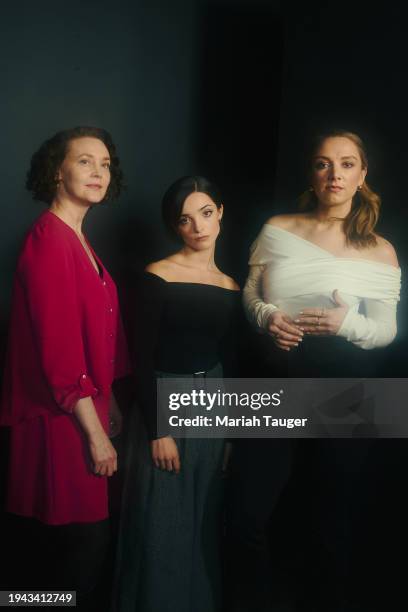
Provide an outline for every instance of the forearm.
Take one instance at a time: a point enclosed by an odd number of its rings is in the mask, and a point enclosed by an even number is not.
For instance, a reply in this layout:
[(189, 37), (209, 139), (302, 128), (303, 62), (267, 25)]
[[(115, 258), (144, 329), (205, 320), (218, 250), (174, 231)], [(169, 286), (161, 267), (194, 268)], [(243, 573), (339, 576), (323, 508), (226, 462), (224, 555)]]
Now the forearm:
[(117, 454), (108, 437), (104, 429), (96, 412), (94, 404), (91, 397), (87, 397), (79, 400), (75, 406), (73, 411), (81, 426), (88, 440), (90, 456), (93, 466), (94, 473), (100, 476), (111, 476), (117, 469)]
[(371, 300), (366, 306), (366, 315), (350, 310), (346, 316), (338, 332), (338, 335), (344, 337), (349, 341), (363, 349), (368, 350), (386, 346), (392, 342), (396, 335), (397, 330), (396, 319), (396, 305), (381, 303), (383, 302)]
[(266, 303), (263, 298), (262, 287), (262, 275), (266, 266), (250, 266), (249, 274), (243, 291), (243, 302), (245, 313), (251, 324), (255, 326), (260, 331), (266, 331), (270, 315), (278, 309), (275, 305)]
[(91, 439), (97, 436), (106, 435), (106, 433), (96, 412), (94, 403), (91, 397), (87, 397), (79, 400), (74, 407), (73, 411), (84, 432), (88, 439)]

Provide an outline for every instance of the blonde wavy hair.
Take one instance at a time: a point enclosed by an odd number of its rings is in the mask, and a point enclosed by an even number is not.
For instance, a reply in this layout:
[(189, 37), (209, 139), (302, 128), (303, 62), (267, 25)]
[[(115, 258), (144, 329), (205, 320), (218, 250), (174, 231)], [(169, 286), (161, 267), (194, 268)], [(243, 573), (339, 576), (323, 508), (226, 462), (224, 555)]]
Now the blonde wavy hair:
[[(359, 248), (364, 248), (376, 246), (377, 240), (374, 229), (378, 221), (381, 202), (380, 196), (371, 189), (364, 179), (361, 189), (357, 191), (353, 198), (351, 209), (347, 216), (343, 219), (343, 230), (345, 234), (347, 244)], [(368, 168), (368, 163), (366, 151), (364, 144), (360, 137), (355, 133), (343, 130), (334, 130), (319, 136), (315, 141), (310, 154), (307, 160), (308, 164), (307, 176), (310, 176), (312, 160), (315, 154), (318, 149), (326, 139), (334, 137), (340, 137), (347, 138), (355, 144), (358, 150), (363, 170)], [(314, 191), (308, 190), (299, 196), (299, 209), (307, 211), (313, 210), (318, 206), (318, 201)]]

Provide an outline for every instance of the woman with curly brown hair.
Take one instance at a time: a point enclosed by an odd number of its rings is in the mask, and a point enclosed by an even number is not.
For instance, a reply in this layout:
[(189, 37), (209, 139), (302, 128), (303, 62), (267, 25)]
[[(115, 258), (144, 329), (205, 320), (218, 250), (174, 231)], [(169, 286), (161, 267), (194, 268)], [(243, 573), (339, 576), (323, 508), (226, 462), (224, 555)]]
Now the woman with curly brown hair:
[[(301, 196), (302, 212), (272, 217), (266, 222), (251, 249), (250, 269), (244, 292), (244, 304), (248, 317), (257, 330), (270, 336), (271, 373), (276, 376), (328, 378), (376, 376), (374, 349), (387, 346), (396, 336), (396, 308), (399, 297), (401, 272), (393, 246), (374, 231), (379, 215), (380, 199), (366, 183), (368, 164), (363, 142), (356, 134), (345, 131), (333, 131), (317, 139), (312, 148), (308, 163), (309, 189)], [(231, 465), (230, 535), (236, 549), (232, 559), (236, 599), (231, 608), (235, 612), (270, 610), (272, 594), (271, 553), (268, 542), (268, 523), (285, 487), (297, 467), (304, 466), (303, 479), (310, 487), (318, 482), (318, 491), (304, 490), (302, 517), (314, 498), (315, 537), (319, 533), (322, 548), (326, 551), (332, 589), (321, 602), (323, 610), (352, 610), (347, 600), (354, 596), (351, 584), (354, 548), (353, 529), (364, 517), (363, 508), (375, 505), (372, 487), (367, 483), (373, 482), (372, 462), (369, 458), (376, 449), (370, 440), (340, 440), (336, 439), (304, 440), (275, 439), (238, 441)], [(307, 568), (313, 565), (313, 556), (308, 551)], [(313, 610), (320, 609), (315, 600)]]
[[(34, 223), (25, 238), (19, 258), (15, 275), (8, 350), (1, 407), (1, 424), (11, 426), (11, 444), (7, 510), (14, 515), (20, 534), (35, 534), (30, 544), (36, 550), (50, 546), (48, 557), (51, 562), (47, 568), (32, 560), (30, 571), (33, 587), (71, 588), (85, 594), (94, 586), (106, 549), (108, 538), (107, 480), (117, 469), (116, 452), (109, 439), (109, 422), (120, 427), (120, 415), (111, 389), (112, 379), (126, 375), (128, 368), (127, 351), (118, 306), (115, 284), (83, 233), (82, 222), (89, 209), (120, 193), (122, 175), (112, 138), (105, 130), (91, 127), (79, 127), (58, 132), (33, 155), (26, 185), (34, 199), (44, 201), (49, 207)], [(29, 555), (29, 546), (25, 541), (24, 550)], [(35, 566), (41, 575), (34, 578)]]

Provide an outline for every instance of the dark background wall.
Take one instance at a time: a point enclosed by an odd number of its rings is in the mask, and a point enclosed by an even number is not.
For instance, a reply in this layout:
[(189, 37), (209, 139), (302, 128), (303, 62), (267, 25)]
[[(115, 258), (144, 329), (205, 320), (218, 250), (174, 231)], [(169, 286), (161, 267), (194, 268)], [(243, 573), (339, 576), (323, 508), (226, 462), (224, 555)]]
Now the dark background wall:
[(180, 175), (192, 172), (207, 172), (217, 180), (227, 195), (232, 192), (238, 201), (228, 202), (230, 221), (242, 211), (244, 198), (240, 194), (240, 185), (259, 191), (258, 181), (272, 185), (276, 158), (281, 84), (282, 43), (281, 18), (277, 2), (213, 2), (176, 0), (172, 2), (142, 0), (138, 2), (71, 2), (68, 9), (59, 9), (52, 1), (8, 7), (3, 22), (1, 41), (1, 109), (3, 132), (2, 158), (4, 215), (1, 227), (1, 260), (4, 272), (1, 276), (0, 293), (2, 320), (7, 318), (11, 277), (19, 242), (26, 228), (41, 208), (24, 190), (24, 178), (32, 153), (45, 138), (61, 128), (81, 124), (101, 125), (113, 133), (124, 167), (128, 187), (120, 202), (89, 215), (87, 230), (98, 250), (115, 269), (123, 252), (146, 259), (163, 255), (169, 247), (159, 221), (160, 198), (168, 184)]

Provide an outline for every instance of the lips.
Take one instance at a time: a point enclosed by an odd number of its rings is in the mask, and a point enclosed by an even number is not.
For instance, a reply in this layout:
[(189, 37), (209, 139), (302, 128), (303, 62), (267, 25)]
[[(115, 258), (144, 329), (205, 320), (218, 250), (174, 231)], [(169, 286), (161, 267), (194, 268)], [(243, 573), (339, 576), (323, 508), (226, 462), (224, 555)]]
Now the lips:
[(204, 240), (208, 238), (208, 236), (201, 236), (194, 239), (200, 241), (203, 240)]
[(98, 184), (87, 184), (86, 187), (93, 189), (101, 189), (102, 187), (102, 185)]
[(326, 188), (329, 191), (336, 193), (344, 189), (343, 187), (336, 185), (331, 185)]

